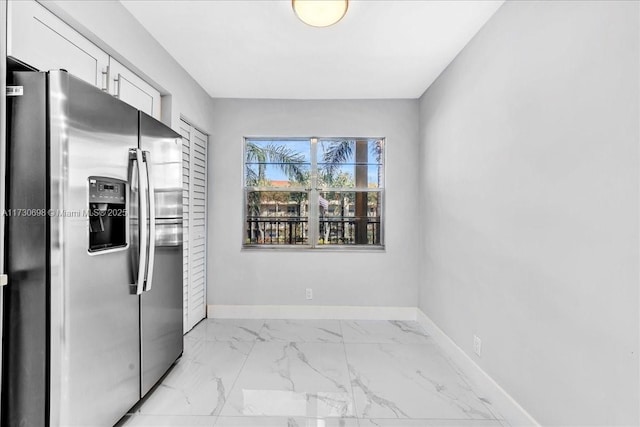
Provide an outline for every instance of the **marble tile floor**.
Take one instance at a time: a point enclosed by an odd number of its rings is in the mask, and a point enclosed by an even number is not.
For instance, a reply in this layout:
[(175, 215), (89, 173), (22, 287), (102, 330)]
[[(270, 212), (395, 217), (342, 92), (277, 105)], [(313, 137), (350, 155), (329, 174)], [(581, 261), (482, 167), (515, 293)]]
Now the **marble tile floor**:
[(150, 426), (185, 426), (326, 427), (505, 427), (509, 425), (483, 396), (464, 376), (416, 322), (398, 321), (276, 320), (223, 320), (205, 319), (185, 336), (185, 347), (183, 356), (151, 394), (124, 419), (122, 425), (127, 427)]

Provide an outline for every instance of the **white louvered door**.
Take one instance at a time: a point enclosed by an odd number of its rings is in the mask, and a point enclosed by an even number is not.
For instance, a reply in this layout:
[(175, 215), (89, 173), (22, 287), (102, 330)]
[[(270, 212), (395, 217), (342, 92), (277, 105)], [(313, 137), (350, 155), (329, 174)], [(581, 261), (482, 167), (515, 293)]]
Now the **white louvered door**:
[(188, 312), (189, 306), (188, 302), (189, 292), (189, 241), (190, 219), (190, 205), (189, 201), (190, 185), (190, 147), (191, 131), (189, 125), (181, 121), (180, 132), (182, 136), (183, 148), (183, 240), (183, 327), (185, 334), (190, 328), (188, 318)]
[(191, 327), (205, 317), (206, 313), (206, 199), (207, 150), (207, 136), (196, 129), (192, 128), (191, 151), (191, 157), (190, 206), (191, 219), (190, 228), (190, 253), (189, 314), (189, 322)]
[(183, 201), (184, 245), (184, 328), (186, 332), (206, 316), (206, 210), (207, 200), (206, 193), (207, 159), (206, 161), (208, 136), (182, 120), (181, 125), (181, 132), (183, 139)]

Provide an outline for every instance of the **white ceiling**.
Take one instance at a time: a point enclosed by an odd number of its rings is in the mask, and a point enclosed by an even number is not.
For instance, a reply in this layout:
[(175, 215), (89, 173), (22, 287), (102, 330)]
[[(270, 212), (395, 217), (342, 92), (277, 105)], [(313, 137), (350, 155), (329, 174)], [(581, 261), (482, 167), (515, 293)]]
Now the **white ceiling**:
[(212, 97), (245, 98), (325, 99), (418, 98), (501, 5), (503, 1), (464, 1), (352, 0), (346, 16), (336, 25), (325, 28), (316, 28), (305, 25), (296, 18), (288, 0), (169, 1), (123, 0), (123, 4), (164, 47)]

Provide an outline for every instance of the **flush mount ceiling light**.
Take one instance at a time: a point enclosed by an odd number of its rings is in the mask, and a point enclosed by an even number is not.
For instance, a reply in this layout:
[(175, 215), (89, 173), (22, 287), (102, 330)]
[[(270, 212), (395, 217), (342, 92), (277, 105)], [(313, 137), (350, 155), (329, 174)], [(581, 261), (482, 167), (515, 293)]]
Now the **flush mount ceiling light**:
[(346, 13), (348, 8), (348, 0), (292, 0), (292, 6), (294, 11), (299, 19), (310, 26), (319, 27), (325, 27), (333, 25), (342, 19)]

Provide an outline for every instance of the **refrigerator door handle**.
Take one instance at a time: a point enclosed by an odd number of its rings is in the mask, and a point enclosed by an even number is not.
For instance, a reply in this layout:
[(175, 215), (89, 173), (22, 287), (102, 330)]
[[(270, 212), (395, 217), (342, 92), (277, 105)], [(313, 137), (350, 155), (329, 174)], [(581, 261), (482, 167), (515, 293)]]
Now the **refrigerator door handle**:
[(143, 154), (145, 161), (147, 178), (147, 185), (149, 220), (149, 234), (148, 239), (149, 243), (148, 250), (148, 258), (145, 285), (144, 291), (149, 291), (152, 287), (153, 274), (155, 257), (155, 251), (156, 247), (155, 242), (156, 229), (155, 206), (155, 197), (154, 186), (151, 168), (151, 155), (149, 151), (144, 151)]
[(142, 150), (137, 149), (130, 149), (130, 158), (137, 166), (138, 194), (138, 225), (139, 247), (138, 270), (135, 282), (137, 295), (142, 294), (144, 285), (147, 260), (147, 205), (146, 194), (143, 190), (143, 184), (146, 180), (145, 173), (143, 173), (143, 167), (146, 171)]

